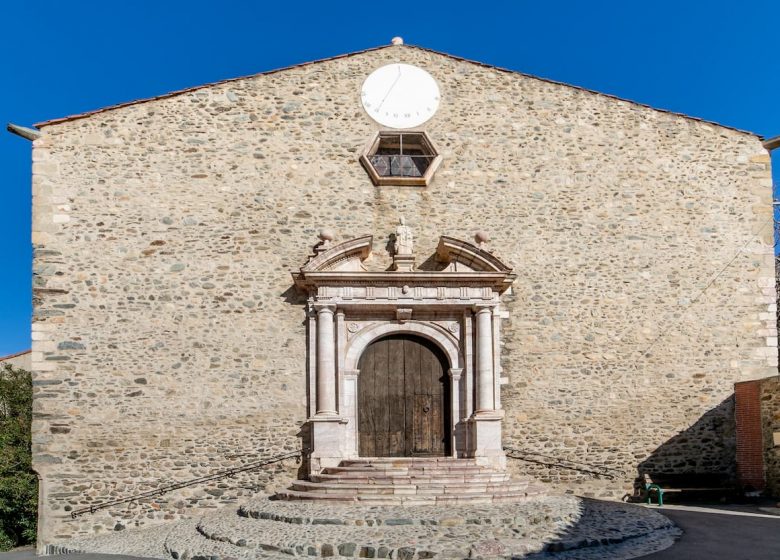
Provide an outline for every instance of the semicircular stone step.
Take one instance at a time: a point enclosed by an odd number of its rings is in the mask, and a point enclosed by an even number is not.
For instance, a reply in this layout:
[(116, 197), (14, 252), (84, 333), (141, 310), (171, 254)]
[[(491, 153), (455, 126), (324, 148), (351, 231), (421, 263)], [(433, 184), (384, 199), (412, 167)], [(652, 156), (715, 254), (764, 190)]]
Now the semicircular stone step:
[(210, 539), (199, 531), (185, 532), (173, 531), (166, 539), (165, 548), (169, 555), (175, 560), (202, 558), (234, 558), (240, 560), (253, 560), (257, 558), (283, 558), (279, 555), (273, 555), (259, 554), (255, 551), (236, 546), (228, 542)]
[[(439, 529), (432, 525), (408, 523), (386, 524), (369, 526), (349, 525), (334, 523), (301, 525), (282, 523), (270, 520), (236, 517), (234, 518), (204, 518), (198, 524), (198, 532), (215, 543), (233, 547), (243, 552), (265, 554), (275, 557), (279, 554), (290, 556), (357, 556), (384, 546), (387, 553), (384, 558), (395, 557), (395, 549), (409, 542), (430, 542)], [(397, 521), (412, 521), (405, 518)]]
[(452, 457), (362, 457), (358, 459), (344, 459), (341, 463), (345, 465), (387, 464), (398, 465), (406, 465), (410, 464), (421, 465), (448, 465), (452, 464), (459, 465), (477, 465), (477, 460), (472, 458)]
[(464, 494), (485, 493), (489, 494), (496, 491), (524, 491), (528, 486), (529, 482), (520, 480), (516, 481), (495, 483), (489, 482), (453, 482), (441, 484), (426, 482), (418, 484), (375, 484), (318, 482), (302, 481), (295, 481), (292, 485), (292, 490), (307, 492), (322, 492), (328, 494), (378, 494), (382, 495), (451, 494)]
[(352, 483), (364, 483), (368, 484), (383, 483), (393, 484), (406, 483), (412, 484), (427, 483), (490, 482), (501, 482), (510, 480), (510, 476), (506, 473), (481, 472), (477, 473), (457, 473), (395, 474), (356, 472), (341, 472), (339, 473), (327, 473), (310, 475), (310, 479), (315, 482)]
[(277, 494), (279, 499), (291, 501), (325, 501), (336, 504), (356, 504), (376, 506), (389, 505), (422, 506), (470, 504), (486, 504), (510, 502), (518, 502), (544, 494), (544, 492), (512, 491), (487, 493), (426, 495), (421, 494), (407, 495), (391, 494), (387, 495), (377, 494), (332, 494), (291, 490), (287, 490)]
[(240, 506), (237, 512), (240, 517), (265, 520), (296, 525), (354, 525), (362, 527), (371, 527), (381, 525), (400, 525), (405, 524), (450, 526), (457, 525), (524, 525), (527, 520), (525, 513), (510, 504), (495, 506), (486, 509), (479, 507), (452, 508), (426, 507), (415, 508), (400, 504), (384, 504), (378, 507), (367, 507), (363, 504), (355, 501), (348, 504), (318, 503), (314, 502), (298, 503), (293, 501), (275, 500), (266, 495), (247, 502)]
[(309, 480), (296, 480), (289, 489), (276, 495), (279, 500), (309, 501), (322, 500), (332, 503), (393, 504), (426, 505), (462, 503), (484, 503), (520, 501), (531, 495), (537, 496), (544, 491), (530, 487), (531, 479), (513, 479), (504, 471), (478, 465), (475, 459), (458, 459), (450, 457), (428, 458), (402, 458), (386, 457), (344, 460), (338, 466), (325, 468), (321, 473), (312, 474)]

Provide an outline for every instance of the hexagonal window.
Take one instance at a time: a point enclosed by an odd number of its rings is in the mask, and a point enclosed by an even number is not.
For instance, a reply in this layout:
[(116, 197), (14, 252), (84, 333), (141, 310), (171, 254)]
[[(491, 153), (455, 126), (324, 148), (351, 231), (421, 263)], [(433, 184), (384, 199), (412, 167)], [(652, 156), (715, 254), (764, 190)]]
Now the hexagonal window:
[(361, 156), (360, 160), (375, 185), (390, 185), (403, 186), (428, 185), (441, 160), (441, 156), (437, 153), (430, 140), (424, 132), (383, 132), (378, 133)]

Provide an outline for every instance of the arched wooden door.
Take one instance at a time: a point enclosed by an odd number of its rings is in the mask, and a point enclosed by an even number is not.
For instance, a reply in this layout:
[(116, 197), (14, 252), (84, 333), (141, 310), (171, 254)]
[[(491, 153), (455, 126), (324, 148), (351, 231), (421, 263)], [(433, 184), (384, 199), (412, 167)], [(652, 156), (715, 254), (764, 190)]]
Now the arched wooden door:
[(424, 338), (406, 335), (392, 335), (375, 341), (366, 348), (359, 360), (358, 395), (358, 417), (359, 453), (361, 457), (446, 456), (450, 451), (449, 377), (446, 357), (436, 345)]

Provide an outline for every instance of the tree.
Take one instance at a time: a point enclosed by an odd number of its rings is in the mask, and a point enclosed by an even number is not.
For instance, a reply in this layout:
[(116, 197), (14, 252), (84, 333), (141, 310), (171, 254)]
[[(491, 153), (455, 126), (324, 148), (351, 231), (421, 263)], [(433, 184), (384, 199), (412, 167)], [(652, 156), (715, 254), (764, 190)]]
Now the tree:
[(34, 542), (36, 537), (37, 511), (37, 477), (32, 469), (31, 457), (32, 382), (30, 373), (24, 370), (14, 368), (6, 364), (0, 368), (0, 550), (7, 550), (13, 547)]

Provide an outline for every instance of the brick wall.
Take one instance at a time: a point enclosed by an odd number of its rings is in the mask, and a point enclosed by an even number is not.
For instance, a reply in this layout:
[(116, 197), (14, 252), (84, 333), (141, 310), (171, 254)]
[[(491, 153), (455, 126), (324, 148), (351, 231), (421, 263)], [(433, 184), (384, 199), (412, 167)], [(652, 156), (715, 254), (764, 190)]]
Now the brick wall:
[(780, 375), (766, 379), (760, 381), (761, 420), (766, 486), (766, 494), (780, 499)]
[(761, 390), (761, 380), (755, 380), (735, 384), (735, 411), (737, 448), (737, 470), (738, 482), (741, 487), (746, 489), (763, 490), (765, 486), (764, 465), (764, 446), (762, 433), (761, 406), (760, 396)]

